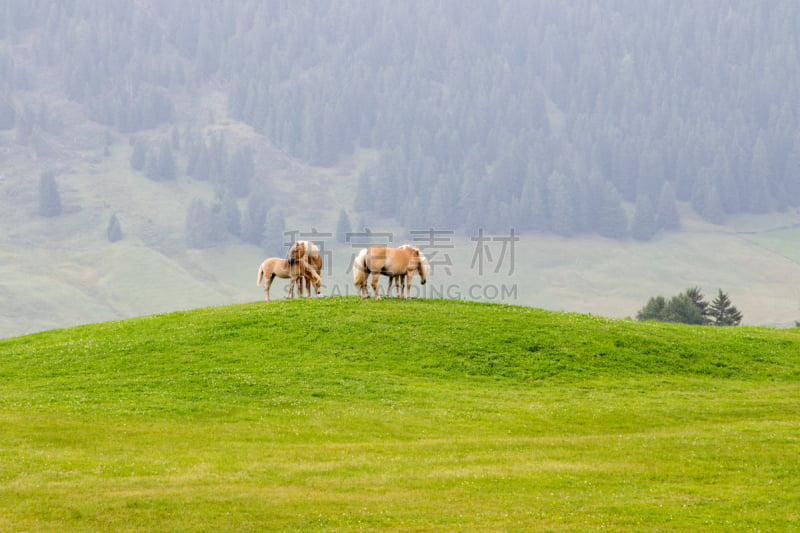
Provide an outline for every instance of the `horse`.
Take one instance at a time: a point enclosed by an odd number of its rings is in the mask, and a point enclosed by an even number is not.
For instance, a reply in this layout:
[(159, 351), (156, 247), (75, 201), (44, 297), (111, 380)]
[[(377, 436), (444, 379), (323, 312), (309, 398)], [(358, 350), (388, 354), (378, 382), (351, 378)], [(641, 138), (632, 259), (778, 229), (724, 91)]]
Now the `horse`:
[[(288, 259), (273, 257), (264, 260), (259, 268), (257, 280), (257, 285), (261, 285), (262, 280), (266, 280), (264, 289), (266, 302), (270, 302), (269, 292), (272, 282), (276, 276), (285, 279), (291, 279), (289, 286), (289, 297), (294, 298), (294, 286), (299, 280), (299, 295), (303, 297), (303, 278), (307, 279), (307, 284), (312, 283), (318, 296), (320, 292), (321, 278), (310, 264), (303, 259), (297, 260), (290, 264)], [(307, 294), (311, 294), (310, 287)]]
[[(310, 241), (301, 240), (294, 243), (290, 249), (288, 255), (288, 260), (290, 265), (294, 264), (296, 261), (303, 260), (307, 261), (311, 268), (316, 271), (317, 275), (321, 277), (321, 273), (323, 264), (319, 248), (316, 244)], [(310, 287), (311, 279), (306, 276), (306, 287), (310, 295)]]
[(391, 292), (393, 285), (395, 289), (397, 297), (401, 297), (402, 293), (402, 287), (406, 284), (407, 274), (403, 274), (401, 275), (393, 276), (389, 276), (389, 282), (387, 288), (387, 296), (391, 296)]
[[(425, 285), (430, 267), (428, 260), (420, 252), (418, 248), (408, 245), (404, 245), (397, 248), (378, 246), (362, 249), (355, 259), (353, 267), (354, 281), (355, 286), (360, 289), (362, 299), (369, 298), (367, 286), (369, 274), (373, 275), (371, 284), (376, 299), (381, 299), (377, 288), (379, 274), (389, 276), (389, 293), (393, 282), (396, 281), (400, 291), (400, 296), (410, 300), (410, 289), (414, 272), (419, 272), (421, 283)], [(399, 283), (405, 278), (405, 288)]]

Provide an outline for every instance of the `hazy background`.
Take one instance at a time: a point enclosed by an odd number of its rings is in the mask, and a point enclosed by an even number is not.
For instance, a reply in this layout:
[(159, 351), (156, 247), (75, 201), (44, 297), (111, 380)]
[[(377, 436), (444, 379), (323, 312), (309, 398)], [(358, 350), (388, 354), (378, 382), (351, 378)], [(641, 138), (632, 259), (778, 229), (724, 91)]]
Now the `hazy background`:
[[(634, 316), (652, 295), (668, 296), (699, 285), (710, 299), (722, 288), (751, 324), (791, 325), (800, 318), (800, 73), (798, 55), (799, 2), (457, 1), (430, 2), (354, 1), (4, 1), (0, 2), (0, 336), (193, 307), (259, 300), (264, 294), (254, 283), (259, 262), (266, 256), (282, 256), (293, 236), (318, 241), (326, 252), (324, 294), (353, 294), (349, 262), (358, 247), (371, 243), (417, 243), (435, 264), (425, 296), (478, 299), (619, 317)], [(272, 295), (279, 298), (286, 283), (278, 281)]]

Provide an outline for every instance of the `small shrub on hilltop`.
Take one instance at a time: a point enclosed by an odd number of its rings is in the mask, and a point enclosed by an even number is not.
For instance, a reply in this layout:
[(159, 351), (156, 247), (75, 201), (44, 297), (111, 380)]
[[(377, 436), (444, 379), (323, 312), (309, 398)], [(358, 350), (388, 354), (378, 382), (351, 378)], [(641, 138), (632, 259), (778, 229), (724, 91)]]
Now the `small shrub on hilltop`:
[(668, 301), (662, 296), (652, 297), (642, 309), (637, 312), (636, 318), (640, 321), (651, 320), (665, 322), (674, 322), (697, 325), (735, 326), (740, 324), (743, 316), (741, 312), (732, 304), (728, 295), (719, 288), (718, 295), (710, 305), (705, 300), (700, 288), (693, 287), (673, 297)]

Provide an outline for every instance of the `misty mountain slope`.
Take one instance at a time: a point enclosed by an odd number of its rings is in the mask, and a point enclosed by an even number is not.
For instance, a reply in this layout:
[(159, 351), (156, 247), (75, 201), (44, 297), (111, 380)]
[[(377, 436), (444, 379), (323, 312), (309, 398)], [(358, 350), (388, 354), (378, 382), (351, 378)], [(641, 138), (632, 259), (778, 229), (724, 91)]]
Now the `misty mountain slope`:
[[(606, 210), (646, 197), (654, 207), (666, 182), (704, 218), (718, 223), (731, 213), (759, 213), (800, 205), (800, 141), (794, 104), (798, 96), (796, 24), (800, 7), (789, 1), (757, 5), (609, 5), (511, 2), (397, 5), (391, 2), (337, 3), (223, 2), (198, 5), (187, 1), (70, 7), (50, 2), (10, 6), (4, 13), (4, 101), (18, 111), (7, 118), (21, 141), (40, 147), (47, 132), (66, 127), (54, 103), (37, 96), (40, 71), (50, 69), (55, 75), (48, 86), (83, 107), (87, 118), (126, 135), (165, 124), (185, 124), (188, 116), (179, 110), (180, 93), (197, 96), (210, 84), (224, 91), (230, 114), (295, 158), (328, 167), (360, 146), (380, 149), (380, 163), (368, 171), (378, 210), (404, 224), (448, 221), (457, 226), (537, 229), (566, 234), (601, 232), (620, 237), (626, 231), (603, 219)], [(476, 212), (476, 200), (487, 210)]]

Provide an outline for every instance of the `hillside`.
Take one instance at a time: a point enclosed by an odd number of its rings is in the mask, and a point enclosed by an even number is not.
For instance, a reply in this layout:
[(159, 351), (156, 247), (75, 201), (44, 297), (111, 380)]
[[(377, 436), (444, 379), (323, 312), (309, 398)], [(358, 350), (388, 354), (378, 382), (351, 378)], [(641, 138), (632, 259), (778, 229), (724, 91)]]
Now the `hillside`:
[(747, 327), (718, 328), (635, 322), (513, 306), (437, 300), (361, 301), (352, 297), (209, 308), (52, 331), (0, 341), (0, 531), (281, 530), (490, 530), (521, 531), (610, 528), (618, 531), (792, 529), (798, 522), (800, 352), (799, 331)]

